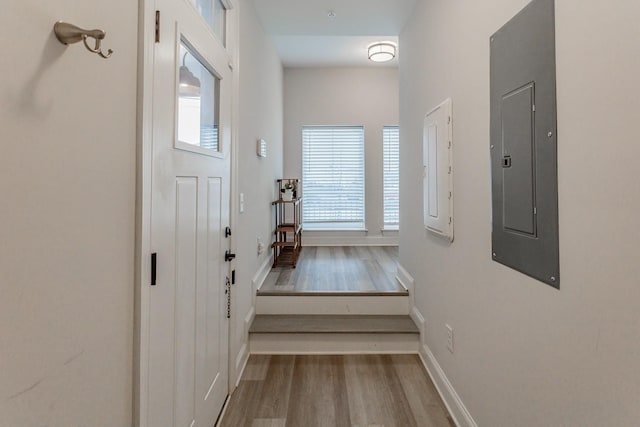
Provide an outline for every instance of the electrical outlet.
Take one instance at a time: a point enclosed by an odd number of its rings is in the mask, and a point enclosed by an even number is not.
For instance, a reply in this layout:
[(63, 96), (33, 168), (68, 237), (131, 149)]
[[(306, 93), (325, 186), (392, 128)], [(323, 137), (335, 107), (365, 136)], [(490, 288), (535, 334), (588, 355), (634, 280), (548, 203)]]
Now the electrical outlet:
[(262, 254), (265, 250), (265, 246), (261, 238), (257, 238), (257, 251), (258, 255)]
[(445, 325), (447, 332), (447, 348), (452, 355), (454, 352), (454, 337), (453, 328), (447, 324), (445, 324)]

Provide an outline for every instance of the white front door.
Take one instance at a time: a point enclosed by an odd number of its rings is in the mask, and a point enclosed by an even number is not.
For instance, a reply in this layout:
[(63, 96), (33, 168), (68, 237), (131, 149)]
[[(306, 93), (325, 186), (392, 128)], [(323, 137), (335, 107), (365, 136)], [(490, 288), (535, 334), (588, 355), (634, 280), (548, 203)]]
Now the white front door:
[(228, 394), (228, 372), (227, 265), (224, 254), (230, 243), (224, 232), (229, 220), (232, 74), (229, 55), (224, 47), (225, 15), (223, 3), (219, 0), (155, 0), (160, 16), (160, 29), (154, 51), (151, 216), (151, 251), (156, 257), (156, 280), (149, 293), (148, 427), (172, 426), (176, 427), (213, 426)]

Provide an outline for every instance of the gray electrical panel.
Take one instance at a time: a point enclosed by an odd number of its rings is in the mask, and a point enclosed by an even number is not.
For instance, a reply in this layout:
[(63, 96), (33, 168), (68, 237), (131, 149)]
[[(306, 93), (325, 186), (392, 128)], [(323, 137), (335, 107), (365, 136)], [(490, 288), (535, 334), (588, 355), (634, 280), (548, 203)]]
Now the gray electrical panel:
[(557, 288), (560, 284), (558, 232), (556, 94), (554, 0), (534, 0), (491, 37), (490, 71), (492, 199), (492, 256), (494, 260)]

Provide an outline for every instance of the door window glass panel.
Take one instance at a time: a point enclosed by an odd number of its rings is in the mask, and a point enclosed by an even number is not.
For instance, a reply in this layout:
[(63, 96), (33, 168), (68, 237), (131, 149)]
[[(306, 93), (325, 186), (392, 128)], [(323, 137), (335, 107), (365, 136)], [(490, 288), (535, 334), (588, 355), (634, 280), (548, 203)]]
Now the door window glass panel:
[(178, 141), (187, 144), (219, 152), (219, 93), (220, 81), (199, 58), (195, 53), (183, 40), (180, 45), (180, 54), (181, 64), (179, 70), (178, 97)]
[(222, 43), (224, 45), (226, 45), (225, 35), (226, 31), (226, 9), (222, 0), (191, 0), (194, 5), (200, 14), (210, 27)]

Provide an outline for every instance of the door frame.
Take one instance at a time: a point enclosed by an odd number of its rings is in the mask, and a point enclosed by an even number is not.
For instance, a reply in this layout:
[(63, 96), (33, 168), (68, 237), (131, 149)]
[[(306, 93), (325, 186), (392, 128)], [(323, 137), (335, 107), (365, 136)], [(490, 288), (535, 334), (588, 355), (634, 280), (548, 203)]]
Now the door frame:
[[(147, 415), (149, 339), (149, 311), (151, 268), (151, 185), (152, 181), (153, 87), (156, 8), (155, 0), (139, 0), (138, 13), (137, 101), (136, 158), (136, 200), (135, 255), (133, 357), (133, 417), (132, 424), (137, 427), (149, 427)], [(238, 74), (239, 52), (239, 0), (225, 0), (234, 6), (227, 10), (227, 41), (230, 47), (234, 77), (232, 85), (230, 165), (231, 169), (229, 222), (232, 229), (237, 223), (237, 168), (238, 102), (239, 89)], [(233, 351), (233, 334), (237, 327), (234, 316), (229, 319), (228, 370), (229, 395), (235, 389), (238, 374), (235, 370)], [(235, 239), (231, 236), (231, 251), (236, 252)], [(234, 299), (232, 295), (231, 310), (234, 314)], [(232, 286), (232, 294), (235, 290)]]

